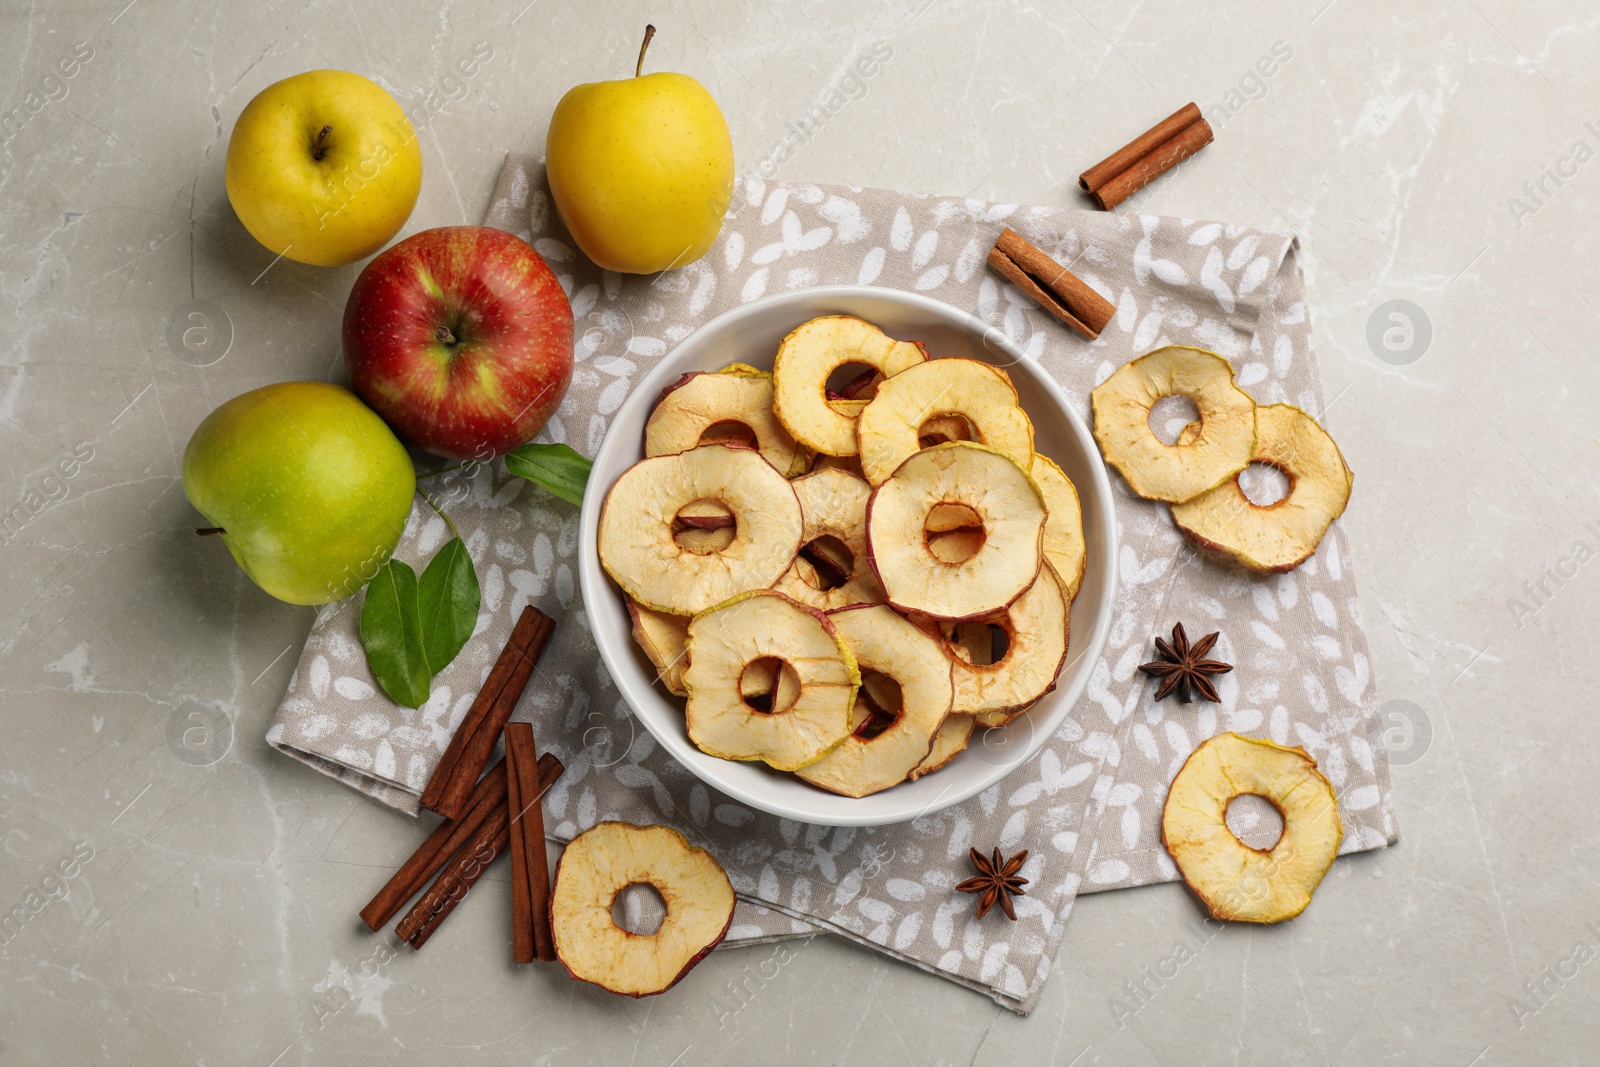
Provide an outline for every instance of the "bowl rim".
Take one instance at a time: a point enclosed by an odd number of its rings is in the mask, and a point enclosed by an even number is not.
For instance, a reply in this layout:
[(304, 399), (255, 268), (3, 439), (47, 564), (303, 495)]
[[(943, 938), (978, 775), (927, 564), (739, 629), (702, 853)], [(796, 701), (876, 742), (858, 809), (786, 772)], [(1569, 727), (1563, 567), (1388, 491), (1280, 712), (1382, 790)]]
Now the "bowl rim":
[[(1055, 690), (1056, 710), (1046, 719), (1035, 724), (1019, 756), (991, 764), (992, 772), (960, 788), (941, 791), (932, 801), (884, 811), (872, 810), (874, 798), (892, 798), (893, 789), (858, 799), (864, 806), (860, 815), (802, 811), (712, 773), (700, 763), (707, 758), (682, 732), (661, 728), (631, 700), (622, 679), (637, 673), (637, 665), (624, 659), (631, 651), (614, 648), (602, 637), (596, 621), (605, 610), (626, 612), (624, 597), (599, 562), (597, 542), (599, 514), (612, 486), (593, 486), (584, 494), (579, 523), (579, 586), (592, 638), (620, 697), (662, 748), (706, 785), (759, 811), (809, 824), (840, 826), (876, 826), (905, 822), (958, 804), (997, 784), (1036, 755), (1078, 703), (1103, 652), (1114, 616), (1119, 545), (1114, 498), (1105, 465), (1090, 431), (1054, 379), (1000, 329), (969, 312), (923, 294), (873, 285), (831, 285), (807, 287), (774, 294), (730, 309), (703, 322), (671, 347), (639, 380), (612, 416), (594, 460), (597, 466), (610, 449), (626, 446), (618, 435), (636, 408), (653, 404), (665, 386), (685, 372), (674, 365), (674, 355), (708, 333), (769, 315), (774, 308), (793, 302), (846, 304), (864, 299), (901, 303), (927, 315), (936, 324), (981, 337), (981, 347), (994, 346), (1015, 365), (1025, 364), (1065, 419), (1068, 434), (1086, 457), (1101, 508), (1098, 536), (1103, 546), (1104, 577), (1095, 606), (1096, 621), (1082, 642), (1072, 642), (1058, 678), (1066, 681)], [(854, 314), (844, 306), (830, 313)], [(642, 453), (642, 440), (634, 445)]]

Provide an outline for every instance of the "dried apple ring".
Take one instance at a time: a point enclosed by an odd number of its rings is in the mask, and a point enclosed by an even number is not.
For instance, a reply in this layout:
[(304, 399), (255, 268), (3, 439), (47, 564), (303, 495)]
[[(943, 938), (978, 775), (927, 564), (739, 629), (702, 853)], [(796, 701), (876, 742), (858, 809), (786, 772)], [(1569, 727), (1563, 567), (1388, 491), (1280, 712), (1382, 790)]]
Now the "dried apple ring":
[(633, 637), (656, 670), (658, 679), (669, 692), (679, 696), (687, 695), (682, 680), (684, 664), (684, 650), (689, 618), (656, 611), (627, 598), (626, 602), (632, 624)]
[[(572, 976), (616, 993), (639, 997), (662, 993), (676, 983), (721, 941), (731, 925), (736, 901), (731, 881), (711, 853), (693, 846), (679, 831), (663, 826), (644, 827), (609, 820), (599, 823), (571, 841), (562, 852), (553, 880), (550, 914), (555, 953)], [(623, 930), (613, 919), (612, 908), (621, 891), (633, 884), (649, 884), (660, 894), (666, 912), (659, 928), (650, 935)]]
[(1284, 573), (1298, 566), (1313, 554), (1332, 522), (1344, 512), (1354, 479), (1335, 442), (1312, 417), (1297, 407), (1280, 404), (1257, 407), (1256, 414), (1258, 440), (1249, 461), (1275, 467), (1288, 477), (1288, 494), (1267, 506), (1253, 504), (1241, 489), (1237, 476), (1185, 503), (1172, 505), (1171, 511), (1178, 528), (1201, 546), (1228, 554), (1250, 570)]
[(974, 716), (952, 712), (945, 719), (935, 736), (929, 753), (920, 764), (909, 773), (908, 779), (913, 781), (925, 775), (944, 768), (958, 755), (967, 748), (976, 724)]
[[(1250, 396), (1234, 384), (1230, 362), (1215, 353), (1187, 346), (1166, 346), (1123, 365), (1091, 393), (1095, 436), (1106, 461), (1120, 472), (1133, 492), (1148, 499), (1182, 503), (1224, 482), (1248, 465), (1256, 440), (1255, 404)], [(1155, 436), (1147, 421), (1155, 402), (1174, 394), (1188, 397), (1199, 411), (1199, 434), (1180, 444), (1168, 445)]]
[(1048, 510), (1044, 531), (1043, 551), (1046, 559), (1054, 568), (1061, 581), (1065, 598), (1069, 604), (1076, 596), (1085, 572), (1087, 551), (1083, 530), (1080, 501), (1075, 486), (1057, 464), (1047, 457), (1036, 454), (1030, 473), (1045, 499)]
[(881, 603), (885, 599), (868, 560), (865, 513), (872, 489), (861, 479), (840, 469), (824, 468), (790, 482), (801, 504), (804, 523), (801, 548), (792, 566), (772, 588), (810, 606), (829, 611), (858, 604)]
[(820, 760), (797, 772), (801, 778), (828, 791), (860, 798), (904, 782), (929, 754), (933, 740), (951, 707), (952, 691), (950, 668), (940, 643), (886, 605), (847, 607), (829, 615), (854, 655), (864, 679), (885, 678), (893, 682), (882, 695), (866, 684), (856, 702), (850, 736)]
[[(929, 620), (924, 627), (944, 635), (955, 691), (951, 712), (974, 715), (979, 726), (992, 727), (1004, 726), (1053, 688), (1067, 652), (1069, 633), (1067, 602), (1053, 567), (1047, 561), (1040, 569), (1035, 583), (1005, 611), (990, 620), (1005, 633), (1005, 650), (999, 657), (974, 655), (972, 641), (964, 632), (981, 623), (939, 624)], [(959, 644), (966, 654), (956, 651)]]
[[(952, 708), (951, 714), (946, 717), (934, 739), (928, 756), (907, 777), (913, 781), (925, 775), (944, 768), (967, 748), (977, 723), (974, 715), (957, 712)], [(987, 665), (994, 662), (994, 644), (992, 632), (987, 624), (975, 622), (956, 623), (951, 635), (954, 639), (953, 647), (961, 649), (959, 655), (950, 658), (959, 658), (970, 664)]]
[[(1271, 924), (1293, 918), (1304, 910), (1337, 854), (1343, 835), (1334, 789), (1305, 750), (1227, 733), (1209, 739), (1192, 752), (1174, 779), (1163, 809), (1162, 840), (1186, 881), (1217, 919)], [(1254, 849), (1238, 839), (1226, 825), (1227, 808), (1234, 798), (1246, 794), (1260, 796), (1275, 806), (1283, 818), (1283, 833), (1272, 849)]]
[[(1039, 489), (1011, 455), (973, 442), (950, 442), (915, 453), (872, 493), (867, 512), (868, 551), (886, 600), (900, 610), (945, 619), (976, 618), (1003, 610), (1035, 582), (1043, 559), (1041, 546), (1046, 507)], [(945, 562), (934, 555), (927, 545), (926, 520), (939, 504), (960, 504), (972, 509), (983, 523), (983, 544), (973, 555), (958, 562)]]
[(859, 362), (889, 377), (927, 359), (923, 348), (914, 342), (896, 341), (868, 322), (849, 316), (828, 316), (810, 320), (788, 334), (780, 344), (775, 360), (773, 409), (780, 423), (804, 446), (828, 455), (845, 456), (858, 454), (856, 415), (864, 404), (860, 399), (832, 399), (827, 396), (827, 379), (838, 367)]
[(1003, 371), (973, 359), (945, 358), (914, 365), (880, 383), (875, 396), (859, 415), (858, 432), (862, 469), (870, 484), (879, 485), (908, 457), (921, 449), (923, 426), (936, 418), (943, 425), (945, 416), (960, 416), (981, 443), (1012, 456), (1026, 472), (1033, 457), (1033, 426), (1019, 404), (1015, 389)]
[(688, 373), (661, 395), (646, 425), (644, 437), (645, 454), (650, 457), (683, 452), (720, 437), (744, 436), (737, 431), (747, 431), (755, 446), (778, 471), (791, 476), (804, 470), (810, 459), (772, 412), (773, 387), (769, 374), (732, 369), (744, 366), (735, 364), (719, 373)]
[[(643, 459), (620, 475), (606, 496), (599, 520), (598, 543), (601, 564), (626, 594), (645, 606), (672, 614), (692, 615), (750, 589), (766, 589), (789, 569), (800, 544), (803, 522), (799, 501), (787, 480), (755, 450), (711, 443), (682, 453)], [(674, 537), (675, 519), (685, 506), (705, 499), (725, 504), (735, 517), (734, 537), (726, 546), (702, 554), (684, 547)]]
[[(683, 678), (687, 689), (686, 722), (689, 738), (706, 754), (734, 760), (761, 760), (780, 770), (795, 770), (817, 761), (849, 736), (856, 689), (861, 681), (855, 658), (827, 615), (767, 589), (741, 595), (695, 616), (689, 625), (686, 645), (688, 662)], [(761, 686), (746, 686), (745, 674), (753, 670), (763, 675)], [(750, 689), (764, 689), (762, 707), (750, 702)]]

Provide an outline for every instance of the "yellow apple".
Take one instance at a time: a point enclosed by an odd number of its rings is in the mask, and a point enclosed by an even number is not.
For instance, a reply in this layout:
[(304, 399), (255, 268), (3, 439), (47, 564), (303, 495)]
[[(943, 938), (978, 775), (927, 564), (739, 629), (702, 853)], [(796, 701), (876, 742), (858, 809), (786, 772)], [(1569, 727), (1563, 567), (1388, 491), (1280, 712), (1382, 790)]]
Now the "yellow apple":
[[(734, 178), (733, 147), (727, 124), (714, 98), (696, 79), (680, 73), (659, 72), (641, 76), (637, 67), (634, 78), (578, 85), (566, 93), (552, 113), (546, 144), (547, 176), (559, 213), (580, 249), (601, 268), (640, 275), (682, 266), (701, 258), (715, 241), (731, 198)], [(647, 26), (646, 47), (654, 30)]]
[(422, 159), (415, 131), (401, 106), (381, 87), (359, 74), (321, 69), (290, 77), (268, 86), (249, 102), (234, 125), (226, 155), (225, 180), (229, 199), (245, 228), (268, 249), (296, 261), (323, 266), (343, 266), (376, 253), (402, 228), (414, 208), (421, 185)]

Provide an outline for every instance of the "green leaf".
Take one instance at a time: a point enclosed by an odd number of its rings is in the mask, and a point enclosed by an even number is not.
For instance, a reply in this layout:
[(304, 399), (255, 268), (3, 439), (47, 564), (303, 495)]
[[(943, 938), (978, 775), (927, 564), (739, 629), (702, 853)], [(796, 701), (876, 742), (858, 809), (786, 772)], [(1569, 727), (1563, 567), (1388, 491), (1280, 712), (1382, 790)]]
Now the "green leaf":
[(386, 693), (398, 703), (411, 708), (419, 707), (428, 697), (431, 674), (424, 651), (416, 574), (410, 566), (392, 558), (380, 568), (368, 585), (361, 616), (361, 634), (371, 672)]
[(534, 482), (560, 498), (575, 505), (581, 504), (584, 489), (593, 463), (565, 444), (542, 444), (528, 443), (504, 455), (509, 473)]
[(421, 638), (429, 674), (437, 674), (452, 662), (474, 630), (479, 612), (480, 590), (471, 559), (459, 535), (444, 545), (424, 570), (418, 583)]

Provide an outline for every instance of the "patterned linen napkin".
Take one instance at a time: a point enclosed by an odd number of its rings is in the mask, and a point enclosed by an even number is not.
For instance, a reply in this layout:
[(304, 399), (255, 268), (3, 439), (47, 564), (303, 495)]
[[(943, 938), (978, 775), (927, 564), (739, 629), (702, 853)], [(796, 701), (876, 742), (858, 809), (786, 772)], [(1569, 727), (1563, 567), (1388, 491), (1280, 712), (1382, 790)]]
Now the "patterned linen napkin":
[[(1084, 698), (1036, 756), (975, 799), (904, 825), (857, 829), (805, 825), (759, 813), (711, 790), (663, 752), (633, 717), (599, 661), (576, 590), (577, 509), (487, 466), (441, 486), (482, 578), (483, 608), (476, 634), (417, 711), (396, 706), (375, 689), (358, 640), (359, 597), (320, 611), (267, 740), (278, 749), (391, 805), (415, 814), (418, 796), (524, 604), (534, 603), (558, 620), (554, 638), (516, 713), (569, 768), (545, 800), (550, 837), (564, 842), (602, 818), (672, 824), (720, 857), (742, 899), (731, 940), (765, 940), (825, 929), (982, 992), (1022, 1014), (1035, 1007), (1076, 894), (1176, 879), (1158, 835), (1167, 784), (1196, 743), (1229, 729), (1308, 748), (1338, 791), (1347, 852), (1381, 847), (1398, 839), (1348, 547), (1337, 523), (1314, 559), (1287, 576), (1256, 576), (1194, 555), (1161, 506), (1137, 498), (1112, 474), (1121, 539), (1117, 617)], [(509, 156), (485, 221), (528, 238), (556, 271), (572, 300), (578, 339), (572, 389), (540, 437), (594, 454), (614, 413), (639, 377), (688, 332), (715, 315), (776, 290), (852, 282), (924, 292), (990, 321), (1051, 374), (1088, 422), (1088, 392), (1125, 361), (1166, 343), (1194, 344), (1228, 356), (1242, 385), (1262, 403), (1284, 401), (1323, 413), (1302, 281), (1292, 236), (1209, 222), (1004, 204), (799, 183), (742, 182), (716, 247), (700, 262), (650, 278), (603, 273), (576, 252), (549, 201), (539, 161)], [(1115, 320), (1093, 344), (1067, 332), (983, 265), (1000, 227), (1011, 225), (1118, 305)], [(1215, 654), (1237, 666), (1217, 680), (1221, 704), (1158, 704), (1138, 666), (1177, 620), (1193, 634), (1222, 630)], [(1031, 880), (1014, 924), (995, 911), (976, 921), (972, 898), (952, 890), (968, 874), (968, 846), (1031, 851), (1023, 875)], [(416, 565), (446, 539), (444, 523), (419, 506), (396, 555)]]

